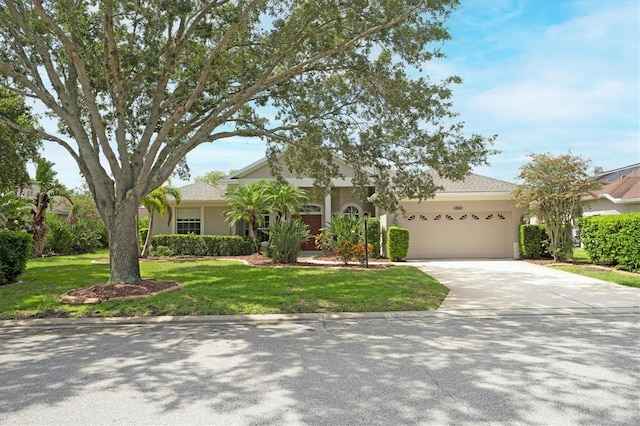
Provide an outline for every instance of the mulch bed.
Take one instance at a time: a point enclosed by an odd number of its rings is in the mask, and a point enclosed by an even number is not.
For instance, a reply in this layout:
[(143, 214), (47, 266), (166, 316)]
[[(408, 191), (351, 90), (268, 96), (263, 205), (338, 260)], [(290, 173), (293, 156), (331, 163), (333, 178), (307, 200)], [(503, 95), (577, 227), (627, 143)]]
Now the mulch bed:
[[(99, 303), (109, 300), (123, 300), (149, 296), (180, 289), (183, 285), (172, 281), (158, 281), (150, 279), (145, 279), (139, 283), (133, 284), (113, 284), (103, 283), (71, 290), (62, 295), (60, 303), (75, 304), (90, 304)], [(273, 267), (312, 267), (333, 268), (366, 269), (362, 265), (355, 263), (344, 264), (338, 256), (315, 256), (314, 259), (323, 262), (299, 262), (285, 265), (272, 263), (271, 258), (258, 254), (244, 256), (222, 257), (192, 256), (173, 256), (169, 258), (148, 258), (140, 259), (141, 262), (157, 262), (181, 260), (204, 260), (219, 259), (240, 260), (252, 266)], [(385, 269), (392, 265), (387, 259), (372, 259), (368, 269)], [(100, 263), (108, 263), (109, 259), (100, 259), (93, 262)]]
[(140, 282), (135, 284), (115, 284), (103, 283), (71, 290), (65, 293), (61, 297), (61, 303), (74, 304), (87, 304), (100, 303), (109, 300), (123, 300), (149, 296), (180, 289), (184, 286), (174, 281), (158, 281), (150, 279), (145, 279)]

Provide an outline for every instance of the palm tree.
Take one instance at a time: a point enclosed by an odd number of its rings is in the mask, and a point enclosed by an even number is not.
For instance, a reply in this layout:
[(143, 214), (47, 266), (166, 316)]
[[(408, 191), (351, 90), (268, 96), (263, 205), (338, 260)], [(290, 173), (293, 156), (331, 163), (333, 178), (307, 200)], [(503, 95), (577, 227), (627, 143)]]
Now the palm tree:
[(46, 212), (55, 196), (63, 197), (73, 204), (71, 200), (71, 195), (63, 185), (56, 178), (57, 173), (53, 168), (54, 163), (42, 158), (37, 161), (36, 170), (36, 176), (33, 182), (38, 188), (38, 192), (33, 199), (34, 203), (31, 212), (32, 219), (30, 229), (30, 233), (33, 235), (34, 241), (32, 252), (32, 257), (37, 257), (41, 255), (44, 249), (48, 228), (46, 220)]
[(141, 255), (143, 258), (147, 256), (151, 238), (154, 213), (157, 211), (161, 216), (168, 215), (167, 224), (171, 224), (172, 214), (172, 210), (169, 204), (168, 196), (172, 196), (175, 200), (177, 206), (181, 201), (181, 193), (179, 189), (172, 186), (169, 181), (168, 185), (157, 188), (143, 198), (141, 204), (147, 209), (149, 216), (149, 223), (148, 230)]
[(260, 241), (258, 233), (258, 229), (263, 222), (263, 214), (271, 209), (267, 193), (265, 180), (261, 180), (244, 186), (230, 189), (226, 195), (226, 199), (231, 208), (223, 213), (230, 226), (234, 225), (238, 222), (244, 220), (248, 222), (253, 236), (256, 252), (260, 253)]
[(279, 218), (283, 220), (300, 213), (300, 208), (304, 202), (308, 201), (309, 197), (306, 191), (297, 186), (292, 184), (272, 181), (266, 187), (266, 193), (268, 198), (268, 202), (279, 215)]

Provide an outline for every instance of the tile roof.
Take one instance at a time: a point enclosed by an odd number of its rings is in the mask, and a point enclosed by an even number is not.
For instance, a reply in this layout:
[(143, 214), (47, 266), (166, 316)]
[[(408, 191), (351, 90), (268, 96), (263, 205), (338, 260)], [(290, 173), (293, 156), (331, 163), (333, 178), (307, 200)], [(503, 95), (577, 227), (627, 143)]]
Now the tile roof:
[(640, 199), (640, 167), (632, 172), (619, 178), (619, 179), (611, 183), (606, 183), (600, 190), (596, 192), (596, 196), (600, 196), (600, 197), (608, 195), (610, 198), (618, 200), (631, 200)]
[(435, 193), (457, 193), (472, 192), (476, 193), (485, 192), (511, 192), (516, 188), (516, 184), (476, 174), (470, 173), (463, 181), (452, 181), (441, 177), (435, 174), (433, 180), (436, 185), (443, 187), (443, 190), (438, 191)]
[[(217, 201), (224, 200), (224, 198), (227, 187), (226, 185), (219, 185), (213, 186), (204, 182), (196, 182), (179, 188), (182, 197), (182, 201)], [(168, 197), (169, 199), (173, 199), (173, 197)]]

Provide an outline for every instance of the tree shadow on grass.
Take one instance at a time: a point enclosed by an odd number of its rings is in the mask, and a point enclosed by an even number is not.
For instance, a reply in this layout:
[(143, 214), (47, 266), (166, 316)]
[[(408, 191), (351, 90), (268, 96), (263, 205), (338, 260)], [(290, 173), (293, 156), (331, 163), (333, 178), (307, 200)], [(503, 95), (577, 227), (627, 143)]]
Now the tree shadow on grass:
[(640, 380), (634, 343), (637, 317), (580, 317), (581, 327), (575, 327), (575, 318), (561, 317), (546, 318), (403, 320), (334, 321), (323, 323), (293, 323), (255, 326), (243, 325), (139, 326), (104, 329), (5, 329), (0, 333), (3, 397), (0, 403), (0, 423), (110, 423), (114, 422), (182, 424), (203, 422), (213, 424), (481, 424), (633, 424), (637, 419), (637, 391)]

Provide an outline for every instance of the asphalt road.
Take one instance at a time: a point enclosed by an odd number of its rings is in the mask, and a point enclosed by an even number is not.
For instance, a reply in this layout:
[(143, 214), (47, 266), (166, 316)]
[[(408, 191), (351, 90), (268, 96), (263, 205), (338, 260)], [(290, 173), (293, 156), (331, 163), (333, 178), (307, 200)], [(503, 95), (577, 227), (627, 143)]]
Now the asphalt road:
[(127, 325), (102, 327), (0, 328), (0, 425), (47, 424), (188, 424), (315, 424), (338, 425), (348, 424), (553, 425), (637, 425), (640, 418), (640, 317), (636, 314), (612, 315), (548, 315), (481, 318), (428, 315), (421, 318), (364, 318), (278, 323)]

